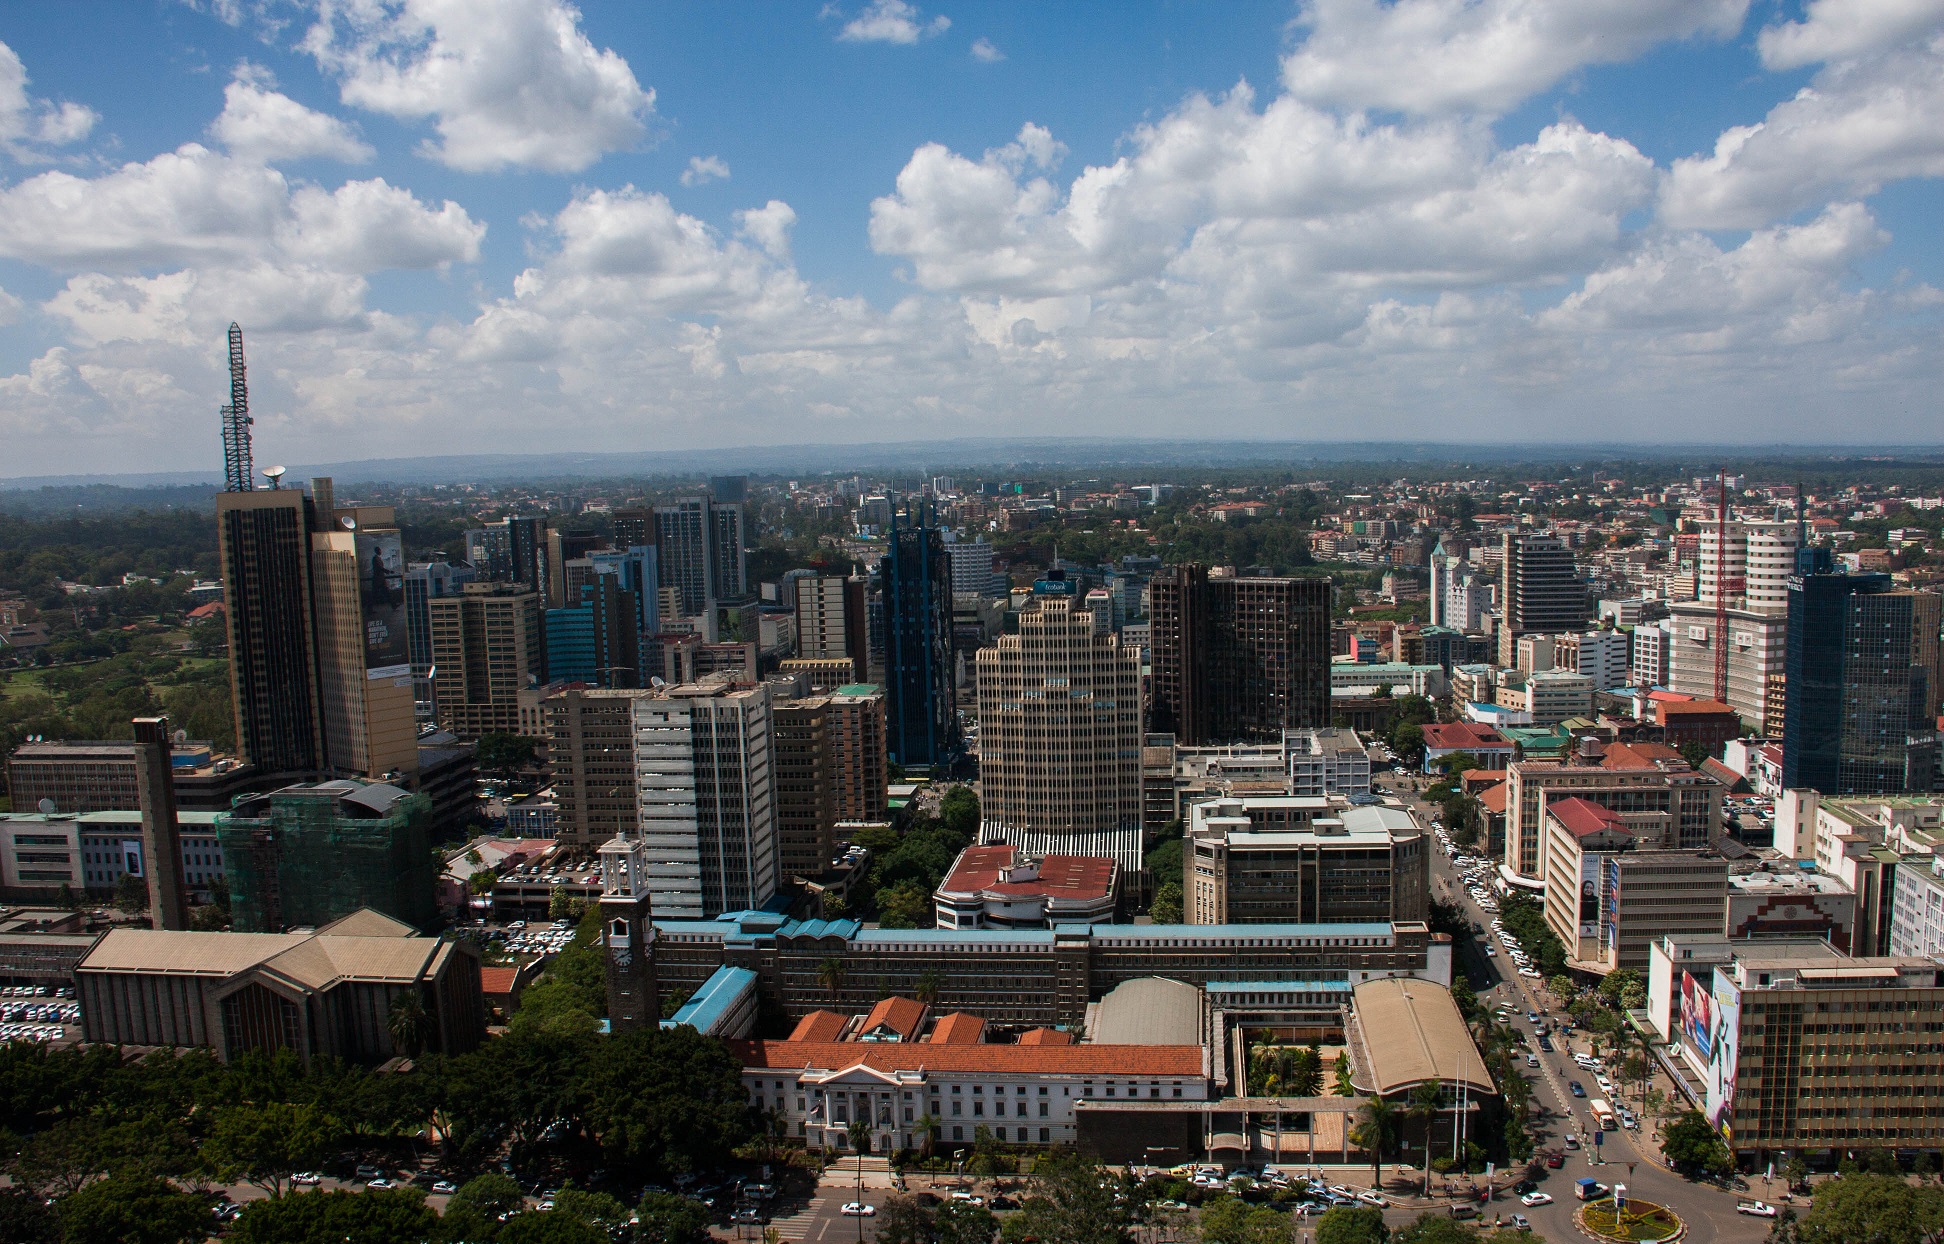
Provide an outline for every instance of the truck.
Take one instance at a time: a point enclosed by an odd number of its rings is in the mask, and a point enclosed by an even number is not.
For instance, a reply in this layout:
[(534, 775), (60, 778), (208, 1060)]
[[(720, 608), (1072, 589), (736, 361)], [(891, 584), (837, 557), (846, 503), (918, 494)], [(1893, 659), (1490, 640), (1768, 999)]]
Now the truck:
[(1592, 1099), (1589, 1103), (1589, 1110), (1598, 1128), (1603, 1131), (1615, 1131), (1618, 1126), (1617, 1115), (1604, 1099)]
[(1598, 1199), (1606, 1193), (1606, 1186), (1591, 1178), (1580, 1178), (1575, 1184), (1577, 1198), (1583, 1201), (1590, 1201)]

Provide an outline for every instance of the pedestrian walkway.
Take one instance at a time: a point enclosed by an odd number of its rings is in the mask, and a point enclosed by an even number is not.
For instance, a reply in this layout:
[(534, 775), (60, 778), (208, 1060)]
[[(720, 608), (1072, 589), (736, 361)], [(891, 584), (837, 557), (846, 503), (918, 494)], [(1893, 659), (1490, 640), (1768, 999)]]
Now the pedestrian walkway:
[(803, 1209), (793, 1214), (773, 1218), (769, 1225), (775, 1229), (780, 1239), (790, 1241), (802, 1241), (807, 1238), (812, 1228), (826, 1211), (831, 1199), (828, 1193), (820, 1192)]

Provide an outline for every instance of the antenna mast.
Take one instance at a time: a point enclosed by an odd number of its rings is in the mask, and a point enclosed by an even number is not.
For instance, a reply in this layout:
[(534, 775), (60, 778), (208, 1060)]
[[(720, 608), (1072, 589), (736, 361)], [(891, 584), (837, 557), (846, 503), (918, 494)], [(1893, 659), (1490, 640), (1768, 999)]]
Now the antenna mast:
[(1718, 476), (1718, 511), (1716, 541), (1715, 623), (1714, 632), (1714, 697), (1718, 702), (1727, 703), (1728, 681), (1728, 596), (1733, 587), (1728, 573), (1727, 550), (1729, 511), (1725, 465)]
[(228, 330), (228, 353), (231, 382), (231, 403), (221, 407), (226, 492), (253, 491), (253, 470), (250, 426), (253, 422), (249, 414), (242, 329), (233, 321)]

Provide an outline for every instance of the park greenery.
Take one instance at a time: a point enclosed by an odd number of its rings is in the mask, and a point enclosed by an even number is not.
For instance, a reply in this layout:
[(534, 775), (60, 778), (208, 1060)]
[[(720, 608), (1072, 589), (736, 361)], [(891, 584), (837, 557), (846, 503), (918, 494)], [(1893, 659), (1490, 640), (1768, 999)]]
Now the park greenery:
[(826, 914), (865, 916), (873, 912), (879, 925), (885, 928), (929, 928), (934, 920), (933, 894), (957, 857), (976, 838), (980, 817), (978, 798), (969, 786), (955, 785), (942, 792), (935, 813), (913, 806), (902, 826), (874, 826), (861, 829), (852, 839), (853, 845), (865, 847), (872, 855), (866, 882), (852, 890), (847, 906), (837, 911), (833, 900), (826, 900)]

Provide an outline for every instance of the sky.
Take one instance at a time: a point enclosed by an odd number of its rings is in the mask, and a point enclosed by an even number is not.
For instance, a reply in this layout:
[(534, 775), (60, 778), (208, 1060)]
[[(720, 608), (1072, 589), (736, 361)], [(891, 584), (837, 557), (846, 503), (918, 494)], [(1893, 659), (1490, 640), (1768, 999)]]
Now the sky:
[(1557, 443), (1936, 444), (1944, 434), (1944, 0), (1314, 0), (1081, 4), (631, 0), (128, 0), (124, 4), (0, 6), (0, 476), (219, 469), (228, 323), (244, 326), (259, 464), (488, 453), (678, 449), (995, 436)]

